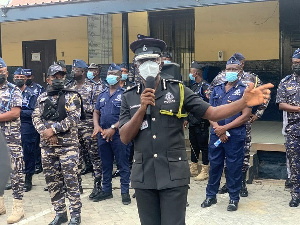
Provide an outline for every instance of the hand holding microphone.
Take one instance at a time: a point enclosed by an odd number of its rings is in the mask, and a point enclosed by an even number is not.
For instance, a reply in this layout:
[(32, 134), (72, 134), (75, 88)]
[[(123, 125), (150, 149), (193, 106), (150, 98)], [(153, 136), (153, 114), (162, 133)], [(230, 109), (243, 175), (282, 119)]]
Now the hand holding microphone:
[(146, 114), (149, 115), (150, 115), (150, 109), (151, 105), (154, 106), (155, 106), (155, 78), (151, 76), (148, 76), (146, 79), (145, 87), (146, 87), (141, 96), (141, 108), (143, 108), (146, 110)]

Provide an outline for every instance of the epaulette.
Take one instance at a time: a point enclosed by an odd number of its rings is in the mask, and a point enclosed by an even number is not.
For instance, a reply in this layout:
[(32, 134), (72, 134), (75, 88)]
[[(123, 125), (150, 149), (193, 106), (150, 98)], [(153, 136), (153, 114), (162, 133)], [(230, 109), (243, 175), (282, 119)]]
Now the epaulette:
[(292, 75), (288, 75), (282, 79), (281, 82), (284, 82), (288, 80), (292, 77)]
[(125, 90), (124, 93), (128, 92), (136, 88), (138, 88), (139, 84), (137, 84)]
[[(172, 82), (179, 83), (184, 83), (182, 81), (174, 79), (165, 79), (167, 83), (168, 82)], [(163, 80), (164, 80), (164, 79), (163, 78)]]
[(16, 87), (16, 85), (9, 82), (7, 82), (7, 86), (11, 89), (17, 88)]
[(44, 87), (39, 84), (37, 82), (36, 85), (41, 89)]

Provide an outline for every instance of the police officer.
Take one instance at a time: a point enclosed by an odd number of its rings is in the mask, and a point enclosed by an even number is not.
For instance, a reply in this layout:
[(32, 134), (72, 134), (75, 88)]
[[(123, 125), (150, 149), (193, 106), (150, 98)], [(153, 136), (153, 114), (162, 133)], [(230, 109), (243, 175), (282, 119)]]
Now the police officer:
[(129, 89), (133, 86), (134, 86), (134, 83), (128, 80), (129, 74), (128, 67), (127, 63), (122, 63), (120, 66), (120, 67), (122, 71), (122, 76), (120, 80), (120, 87), (126, 90)]
[[(217, 203), (216, 194), (217, 194), (224, 165), (224, 160), (226, 156), (227, 175), (226, 178), (229, 191), (230, 200), (226, 211), (236, 211), (238, 207), (239, 197), (239, 193), (241, 188), (242, 176), (242, 170), (244, 155), (244, 148), (246, 133), (245, 123), (249, 120), (251, 112), (251, 108), (246, 107), (238, 113), (226, 119), (215, 122), (211, 121), (212, 126), (209, 145), (209, 156), (210, 162), (209, 179), (206, 191), (206, 198), (201, 205), (202, 208), (209, 207), (213, 204)], [(213, 91), (210, 98), (210, 104), (213, 106), (225, 105), (238, 100), (241, 99), (247, 86), (240, 81), (239, 76), (241, 74), (242, 68), (240, 62), (235, 58), (233, 57), (228, 60), (226, 67), (226, 78), (227, 82), (216, 86)], [(221, 143), (217, 143), (220, 139)]]
[[(13, 201), (12, 214), (8, 217), (7, 222), (8, 224), (19, 222), (24, 216), (23, 203), (22, 203), (24, 183), (23, 174), (23, 153), (21, 145), (20, 120), (20, 115), (22, 104), (22, 95), (20, 89), (13, 84), (7, 82), (8, 73), (6, 64), (2, 58), (0, 58), (0, 130), (4, 135), (6, 139), (7, 144), (10, 150), (11, 166), (11, 180), (13, 195)], [(3, 204), (3, 194), (0, 198), (0, 215), (7, 213)]]
[(35, 155), (34, 153), (38, 136), (32, 122), (32, 114), (36, 103), (37, 97), (25, 84), (26, 82), (26, 77), (23, 69), (19, 67), (14, 73), (14, 81), (16, 85), (22, 92), (22, 105), (20, 117), (21, 121), (21, 138), (23, 151), (23, 155), (25, 166), (24, 172), (25, 174), (25, 180), (24, 191), (27, 192), (32, 189), (32, 177), (35, 172)]
[(87, 75), (88, 81), (92, 83), (93, 87), (93, 94), (94, 92), (93, 99), (92, 98), (94, 106), (95, 105), (99, 95), (106, 87), (106, 86), (100, 77), (100, 73), (102, 68), (101, 65), (95, 64), (96, 63), (91, 63), (89, 67), (88, 66), (88, 71)]
[[(267, 85), (249, 92), (252, 87), (247, 91), (242, 99), (228, 105), (220, 106), (216, 108), (212, 107), (180, 82), (171, 80), (165, 80), (161, 79), (159, 73), (162, 67), (160, 53), (165, 49), (166, 45), (164, 41), (147, 37), (141, 38), (131, 43), (130, 48), (135, 53), (137, 70), (142, 82), (125, 92), (123, 96), (120, 117), (120, 133), (122, 142), (127, 144), (134, 139), (134, 157), (131, 178), (131, 182), (132, 186), (135, 190), (138, 209), (141, 224), (146, 225), (184, 225), (189, 179), (190, 175), (188, 161), (185, 146), (183, 126), (185, 111), (191, 112), (199, 120), (203, 117), (210, 120), (217, 121), (235, 114), (239, 112), (248, 105), (260, 104), (264, 101), (263, 97), (268, 100), (270, 91), (264, 89), (267, 87), (272, 87), (272, 85)], [(145, 84), (152, 86), (153, 79), (155, 79), (154, 89), (150, 88), (145, 88)], [(150, 105), (150, 111), (147, 112), (148, 105)]]
[[(45, 88), (39, 84), (33, 81), (34, 80), (34, 76), (32, 70), (30, 69), (23, 69), (24, 73), (26, 77), (26, 85), (37, 97), (44, 92), (45, 92)], [(38, 133), (36, 131), (32, 139), (35, 140), (35, 144), (33, 152), (34, 152), (35, 164), (35, 173), (37, 174), (42, 172), (41, 153), (41, 149), (39, 145), (40, 141), (40, 137)]]
[[(95, 93), (93, 89), (93, 85), (87, 80), (86, 75), (88, 66), (83, 60), (75, 59), (73, 63), (74, 81), (70, 83), (67, 87), (71, 89), (76, 90), (81, 96), (83, 100), (83, 106), (85, 113), (86, 119), (79, 122), (79, 127), (78, 131), (80, 146), (80, 152), (83, 156), (85, 153), (85, 162), (88, 162), (87, 158), (90, 158), (92, 164), (94, 169), (94, 188), (92, 192), (88, 198), (93, 199), (100, 190), (101, 192), (102, 173), (102, 169), (101, 162), (100, 158), (98, 154), (98, 147), (92, 146), (93, 120), (93, 115), (94, 105), (92, 100)], [(80, 187), (81, 189), (81, 178), (79, 174), (79, 179)]]
[[(242, 170), (243, 172), (242, 186), (240, 194), (241, 197), (247, 197), (248, 195), (248, 191), (246, 185), (246, 180), (247, 172), (249, 168), (250, 164), (250, 159), (251, 137), (251, 124), (262, 116), (264, 112), (267, 107), (269, 102), (266, 103), (259, 106), (258, 106), (254, 114), (251, 114), (249, 121), (246, 124), (246, 131), (245, 150), (245, 154), (243, 166)], [(257, 75), (249, 72), (245, 72), (243, 69), (245, 64), (245, 57), (240, 53), (236, 53), (231, 56), (233, 57), (240, 61), (242, 69), (242, 74), (241, 72), (240, 78), (243, 83), (247, 85), (250, 83), (254, 83), (256, 88), (262, 85), (262, 83), (260, 79), (259, 79)], [(208, 90), (207, 89), (207, 94), (209, 97), (211, 93), (215, 86), (223, 83), (226, 82), (226, 73), (223, 71), (215, 77), (213, 81), (212, 81)], [(223, 186), (218, 193), (223, 194), (229, 191), (228, 190), (226, 183)], [(225, 166), (225, 177), (226, 175), (226, 164)]]
[(93, 136), (98, 135), (98, 150), (102, 160), (103, 176), (103, 191), (96, 195), (93, 201), (96, 202), (111, 198), (113, 197), (112, 190), (112, 177), (113, 161), (114, 155), (120, 171), (120, 175), (122, 203), (126, 205), (131, 203), (129, 192), (130, 175), (129, 162), (129, 153), (127, 145), (123, 144), (120, 139), (119, 130), (118, 132), (121, 101), (122, 95), (124, 91), (119, 85), (119, 81), (121, 77), (121, 68), (115, 64), (113, 62), (108, 70), (107, 78), (106, 79), (109, 85), (110, 86), (99, 95), (93, 116), (94, 128)]
[[(188, 119), (184, 124), (185, 129), (188, 123), (189, 125), (189, 138), (191, 145), (192, 149), (191, 156), (191, 163), (190, 168), (191, 176), (196, 176), (194, 180), (200, 181), (208, 179), (209, 164), (208, 155), (208, 147), (209, 129), (209, 125), (210, 127), (209, 121), (204, 119), (198, 120), (191, 114), (189, 114)], [(193, 61), (191, 65), (190, 72), (190, 76), (189, 74), (190, 79), (195, 81), (191, 88), (194, 93), (200, 96), (203, 100), (207, 102), (209, 101), (206, 95), (206, 91), (209, 86), (209, 83), (203, 79), (203, 72), (204, 66), (195, 61)], [(200, 175), (198, 172), (198, 158), (201, 149), (202, 155), (202, 162)]]
[(51, 199), (52, 204), (56, 213), (54, 220), (49, 225), (57, 225), (68, 221), (65, 200), (65, 195), (63, 191), (63, 180), (67, 190), (67, 196), (70, 202), (69, 206), (71, 217), (69, 225), (75, 225), (80, 224), (81, 220), (80, 216), (81, 212), (81, 204), (78, 180), (77, 176), (79, 159), (79, 150), (78, 130), (77, 126), (82, 114), (82, 108), (80, 95), (74, 91), (64, 89), (64, 85), (65, 73), (60, 65), (54, 64), (49, 67), (47, 75), (47, 82), (49, 85), (49, 89), (38, 97), (36, 106), (32, 116), (34, 126), (41, 136), (42, 158), (43, 170)]
[(288, 205), (291, 207), (298, 207), (300, 202), (300, 140), (299, 142), (300, 132), (299, 128), (300, 122), (300, 96), (299, 92), (300, 78), (300, 49), (298, 48), (294, 53), (292, 57), (292, 64), (293, 74), (289, 75), (282, 79), (278, 87), (276, 101), (279, 105), (279, 109), (287, 112), (287, 124), (285, 128), (286, 138), (286, 144), (285, 142), (287, 157), (290, 165), (290, 169), (291, 175), (290, 179), (292, 187), (291, 188), (291, 196), (292, 198)]

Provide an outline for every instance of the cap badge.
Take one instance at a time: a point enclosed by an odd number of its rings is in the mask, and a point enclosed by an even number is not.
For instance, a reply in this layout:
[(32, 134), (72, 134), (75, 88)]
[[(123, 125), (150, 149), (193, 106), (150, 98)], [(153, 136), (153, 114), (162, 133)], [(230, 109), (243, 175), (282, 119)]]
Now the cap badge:
[(147, 48), (144, 44), (143, 49), (143, 51), (147, 51)]

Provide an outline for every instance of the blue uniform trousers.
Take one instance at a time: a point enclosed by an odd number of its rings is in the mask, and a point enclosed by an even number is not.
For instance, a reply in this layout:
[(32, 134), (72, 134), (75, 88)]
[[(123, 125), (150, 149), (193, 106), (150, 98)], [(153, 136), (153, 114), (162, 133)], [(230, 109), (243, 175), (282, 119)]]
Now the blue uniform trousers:
[(35, 170), (35, 156), (36, 146), (36, 142), (38, 138), (38, 135), (34, 134), (21, 134), (21, 138), (23, 151), (23, 158), (25, 166), (24, 173), (27, 174), (34, 174)]
[(113, 141), (106, 142), (105, 138), (104, 140), (99, 132), (98, 137), (98, 149), (99, 155), (102, 160), (103, 181), (102, 183), (104, 192), (112, 192), (112, 175), (114, 156), (120, 171), (121, 193), (128, 193), (129, 191), (130, 176), (129, 161), (129, 149), (126, 145), (121, 142), (119, 134), (117, 130), (113, 137)]
[(239, 201), (239, 193), (241, 188), (242, 176), (242, 169), (244, 157), (244, 153), (245, 137), (237, 135), (231, 135), (226, 143), (222, 143), (217, 147), (213, 144), (220, 138), (216, 135), (212, 133), (210, 137), (209, 150), (209, 158), (210, 164), (209, 179), (208, 184), (206, 190), (206, 197), (211, 198), (215, 198), (218, 191), (223, 170), (224, 166), (224, 159), (226, 158), (227, 173), (226, 177), (226, 181), (229, 192), (230, 199), (235, 201)]

